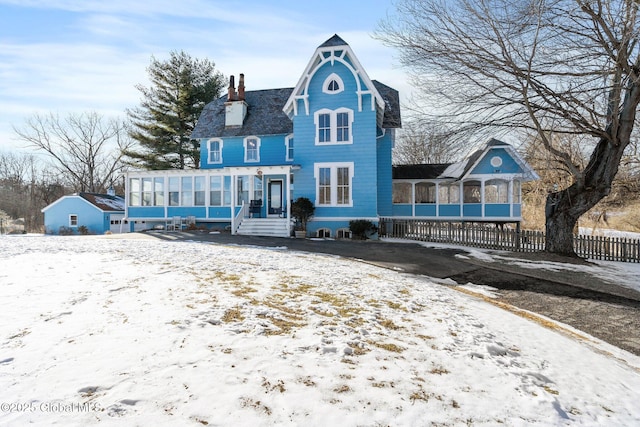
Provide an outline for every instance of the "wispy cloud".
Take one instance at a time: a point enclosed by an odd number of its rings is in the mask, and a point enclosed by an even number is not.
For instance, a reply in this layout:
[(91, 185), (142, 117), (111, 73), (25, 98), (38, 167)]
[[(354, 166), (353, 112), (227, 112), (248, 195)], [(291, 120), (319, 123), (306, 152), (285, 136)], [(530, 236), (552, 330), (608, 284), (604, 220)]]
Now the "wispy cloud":
[[(0, 147), (11, 143), (13, 135), (12, 126), (19, 125), (34, 112), (78, 112), (92, 110), (108, 115), (124, 115), (124, 111), (139, 104), (140, 96), (135, 84), (148, 84), (147, 68), (153, 55), (160, 60), (168, 58), (170, 50), (182, 50), (197, 58), (207, 58), (215, 62), (217, 69), (228, 75), (245, 72), (249, 90), (294, 86), (316, 47), (335, 32), (339, 33), (351, 46), (371, 77), (404, 91), (405, 79), (402, 71), (394, 67), (391, 50), (369, 37), (379, 16), (374, 13), (366, 24), (356, 25), (355, 21), (340, 15), (341, 21), (334, 21), (318, 11), (318, 5), (277, 1), (269, 2), (247, 0), (233, 3), (200, 0), (139, 2), (128, 0), (99, 1), (89, 0), (0, 0), (0, 17), (4, 8), (19, 11), (22, 18), (32, 12), (63, 19), (56, 25), (28, 28), (26, 24), (15, 28), (15, 34), (0, 34)], [(361, 8), (359, 5), (343, 5), (337, 0), (326, 0), (342, 7)], [(322, 13), (332, 6), (324, 3)], [(384, 3), (388, 0), (372, 0)]]

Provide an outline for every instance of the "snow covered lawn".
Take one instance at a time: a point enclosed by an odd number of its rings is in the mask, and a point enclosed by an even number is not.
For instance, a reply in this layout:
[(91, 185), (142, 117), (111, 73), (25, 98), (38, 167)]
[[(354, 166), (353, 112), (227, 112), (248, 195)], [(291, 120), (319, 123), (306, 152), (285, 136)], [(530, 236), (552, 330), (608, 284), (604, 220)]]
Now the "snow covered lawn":
[(1, 236), (0, 241), (0, 425), (144, 425), (165, 426), (188, 425), (339, 425), (550, 426), (579, 425), (625, 426), (640, 425), (640, 358), (604, 344), (588, 344), (560, 328), (549, 328), (434, 281), (331, 256), (291, 252), (283, 248), (261, 249), (200, 243), (99, 237)]

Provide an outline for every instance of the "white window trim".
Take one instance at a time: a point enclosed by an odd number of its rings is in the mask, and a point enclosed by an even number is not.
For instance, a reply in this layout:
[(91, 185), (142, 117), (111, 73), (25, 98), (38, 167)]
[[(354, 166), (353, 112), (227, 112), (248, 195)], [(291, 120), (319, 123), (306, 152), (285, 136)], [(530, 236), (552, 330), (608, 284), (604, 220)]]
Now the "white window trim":
[[(331, 94), (331, 95), (340, 93), (344, 91), (344, 85), (343, 81), (339, 75), (335, 73), (331, 73), (325, 80), (322, 86), (323, 90), (322, 88), (323, 93), (327, 94)], [(329, 89), (329, 85), (334, 79), (339, 86), (339, 90), (331, 90)]]
[[(244, 138), (243, 142), (244, 150), (244, 162), (247, 163), (255, 163), (260, 162), (260, 156), (261, 140), (259, 137), (255, 136), (249, 136)], [(257, 159), (253, 159), (249, 160), (247, 156), (248, 152), (247, 148), (247, 144), (250, 139), (255, 139), (257, 142)]]
[[(354, 115), (353, 110), (342, 107), (335, 110), (326, 109), (320, 109), (314, 113), (315, 135), (315, 145), (338, 145), (353, 144), (353, 125)], [(337, 141), (337, 113), (348, 113), (349, 130), (348, 141)], [(330, 118), (330, 141), (320, 142), (318, 130), (319, 122), (319, 116), (322, 114), (329, 114)]]
[[(77, 228), (79, 223), (78, 216), (77, 214), (69, 214), (69, 227), (72, 228)], [(75, 217), (75, 224), (72, 223), (72, 217)]]
[[(207, 157), (208, 164), (222, 164), (223, 162), (223, 155), (222, 157), (223, 149), (223, 140), (218, 138), (213, 138), (209, 139), (207, 144), (208, 154), (208, 159)], [(214, 142), (218, 142), (219, 144), (219, 161), (212, 161), (211, 154), (212, 152), (211, 147), (211, 143)]]
[(293, 157), (289, 157), (290, 147), (290, 141), (294, 139), (294, 157), (295, 155), (295, 144), (294, 135), (290, 134), (286, 136), (285, 141), (285, 157), (286, 161), (294, 161)]
[[(353, 199), (354, 191), (353, 187), (354, 167), (354, 162), (343, 162), (341, 163), (315, 163), (314, 166), (315, 190), (315, 205), (325, 207), (353, 207)], [(337, 204), (337, 198), (338, 193), (337, 188), (338, 187), (337, 172), (338, 168), (349, 167), (349, 204)], [(319, 180), (320, 174), (319, 170), (322, 168), (329, 168), (331, 176), (331, 204), (319, 204)]]

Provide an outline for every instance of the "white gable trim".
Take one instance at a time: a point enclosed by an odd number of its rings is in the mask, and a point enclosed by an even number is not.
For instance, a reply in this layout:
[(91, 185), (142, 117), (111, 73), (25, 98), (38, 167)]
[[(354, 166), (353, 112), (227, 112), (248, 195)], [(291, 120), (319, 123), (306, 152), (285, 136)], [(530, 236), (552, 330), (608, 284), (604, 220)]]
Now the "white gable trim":
[[(82, 197), (78, 195), (74, 194), (75, 195), (71, 195), (63, 196), (47, 206), (41, 209), (41, 212), (45, 212), (59, 203), (60, 203), (64, 200), (69, 199), (78, 199), (83, 202), (100, 212), (108, 212), (101, 209), (92, 203), (91, 203)], [(124, 212), (122, 211), (108, 211), (111, 212)]]
[[(285, 104), (283, 111), (290, 117), (298, 114), (297, 100), (304, 100), (305, 114), (309, 115), (308, 89), (311, 79), (320, 68), (325, 64), (329, 62), (333, 65), (336, 61), (341, 63), (347, 67), (353, 75), (356, 81), (359, 106), (359, 111), (362, 111), (362, 97), (367, 94), (372, 94), (371, 110), (377, 106), (382, 111), (384, 111), (385, 104), (383, 99), (373, 84), (371, 80), (348, 44), (339, 46), (319, 47), (315, 52), (289, 98)], [(364, 83), (365, 89), (361, 86), (360, 78)], [(353, 66), (344, 58), (348, 57)], [(337, 55), (336, 56), (336, 52), (341, 52)]]

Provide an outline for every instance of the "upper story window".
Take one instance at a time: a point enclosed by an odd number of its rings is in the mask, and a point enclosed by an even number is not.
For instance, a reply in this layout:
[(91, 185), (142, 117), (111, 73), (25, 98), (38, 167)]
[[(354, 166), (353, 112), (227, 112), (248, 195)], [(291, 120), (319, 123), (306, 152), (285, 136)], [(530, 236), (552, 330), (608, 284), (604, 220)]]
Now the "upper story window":
[(352, 138), (353, 110), (345, 108), (340, 108), (336, 110), (322, 109), (315, 113), (315, 123), (317, 128), (315, 145), (332, 144), (352, 144)]
[(333, 73), (328, 76), (325, 80), (323, 84), (323, 93), (332, 94), (336, 94), (344, 91), (344, 84), (341, 78), (337, 74)]
[(222, 148), (223, 144), (222, 140), (218, 139), (210, 139), (208, 142), (208, 163), (213, 164), (217, 164), (222, 163)]
[(293, 161), (294, 157), (294, 139), (293, 134), (289, 135), (285, 138), (286, 158), (287, 161)]
[(248, 137), (244, 139), (245, 162), (260, 162), (260, 139), (257, 137), (251, 136), (253, 137)]

